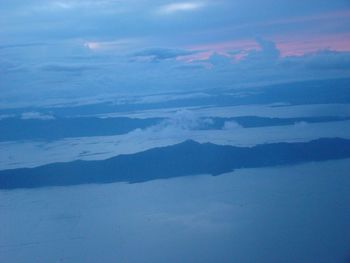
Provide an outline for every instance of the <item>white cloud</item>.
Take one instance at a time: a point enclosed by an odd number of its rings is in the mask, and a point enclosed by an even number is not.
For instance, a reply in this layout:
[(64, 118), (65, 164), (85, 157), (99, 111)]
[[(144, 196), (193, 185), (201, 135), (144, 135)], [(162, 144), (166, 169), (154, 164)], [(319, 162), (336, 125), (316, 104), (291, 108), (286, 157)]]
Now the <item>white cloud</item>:
[(55, 119), (55, 117), (51, 115), (41, 114), (43, 113), (37, 112), (26, 112), (21, 114), (21, 119), (25, 120), (32, 119), (46, 120), (50, 120)]
[(117, 1), (113, 0), (92, 0), (94, 1), (88, 0), (83, 1), (81, 0), (62, 0), (60, 1), (55, 1), (51, 3), (49, 3), (49, 6), (54, 9), (64, 9), (83, 8), (89, 8), (104, 7), (113, 5), (117, 4)]
[(73, 8), (75, 6), (71, 4), (73, 3), (65, 2), (58, 1), (53, 3), (52, 2), (52, 7), (54, 8), (69, 9)]
[(196, 10), (204, 6), (204, 3), (196, 2), (182, 2), (178, 3), (173, 3), (162, 6), (159, 10), (159, 13), (162, 14), (171, 14), (176, 12), (187, 11), (191, 11)]
[(2, 120), (15, 117), (15, 115), (13, 114), (1, 114), (0, 116), (0, 120)]
[(90, 50), (94, 51), (101, 50), (105, 51), (112, 50), (130, 49), (134, 46), (142, 42), (142, 39), (117, 39), (119, 40), (107, 41), (88, 41), (83, 44), (84, 46)]
[(159, 124), (151, 127), (147, 129), (150, 130), (160, 132), (166, 132), (177, 133), (184, 132), (197, 129), (197, 128), (201, 126), (201, 122), (202, 120), (193, 111), (189, 111), (189, 110), (184, 109), (176, 112), (168, 119), (165, 120)]
[(224, 124), (223, 130), (233, 130), (238, 129), (243, 127), (238, 123), (235, 121), (226, 121)]
[(145, 141), (157, 139), (177, 141), (179, 142), (187, 139), (191, 139), (193, 134), (202, 132), (201, 128), (209, 125), (213, 123), (213, 120), (209, 117), (202, 117), (194, 111), (189, 110), (185, 109), (182, 109), (172, 113), (168, 118), (157, 124), (144, 129), (136, 129), (125, 136), (130, 136), (129, 140), (134, 140), (143, 138)]
[(101, 46), (99, 42), (86, 42), (85, 41), (84, 46), (91, 50), (95, 50), (100, 48), (100, 46)]
[(300, 122), (297, 122), (293, 125), (297, 128), (304, 128), (309, 124), (307, 122), (303, 121), (298, 121)]

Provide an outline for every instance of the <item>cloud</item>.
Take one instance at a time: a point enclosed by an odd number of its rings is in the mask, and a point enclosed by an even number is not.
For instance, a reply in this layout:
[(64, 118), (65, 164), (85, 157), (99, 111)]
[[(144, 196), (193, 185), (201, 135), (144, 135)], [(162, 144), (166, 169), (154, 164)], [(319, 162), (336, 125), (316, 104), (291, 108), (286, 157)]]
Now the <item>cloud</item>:
[(69, 9), (74, 8), (75, 4), (74, 6), (74, 3), (70, 2), (56, 1), (52, 3), (52, 7), (55, 8)]
[(233, 130), (241, 128), (243, 128), (240, 124), (235, 121), (225, 121), (223, 128), (223, 130)]
[(21, 119), (26, 120), (33, 119), (46, 120), (50, 120), (55, 119), (55, 117), (51, 115), (43, 114), (39, 112), (26, 112), (21, 114)]
[[(194, 59), (203, 49), (193, 50), (182, 48), (166, 48), (167, 44), (159, 48), (139, 48), (138, 51), (128, 52), (124, 50), (120, 52), (113, 45), (119, 40), (97, 41), (98, 45), (113, 46), (111, 49), (102, 48), (95, 52), (84, 46), (85, 40), (74, 40), (60, 44), (43, 46), (32, 46), (27, 48), (7, 49), (4, 53), (4, 58), (0, 59), (0, 89), (2, 93), (2, 102), (8, 102), (15, 97), (33, 104), (46, 100), (51, 101), (77, 98), (88, 98), (100, 96), (136, 95), (164, 94), (170, 92), (201, 92), (211, 88), (220, 89), (233, 88), (248, 85), (262, 85), (283, 82), (314, 79), (350, 77), (349, 67), (350, 56), (348, 52), (340, 52), (328, 50), (324, 50), (299, 56), (280, 57), (278, 47), (272, 40), (258, 39), (258, 44), (251, 50), (242, 50), (238, 48), (228, 52), (214, 52), (208, 56), (200, 56)], [(237, 55), (242, 55), (240, 59), (236, 59)]]
[(199, 58), (198, 62), (199, 61), (206, 61), (215, 68), (230, 70), (237, 70), (242, 66), (246, 69), (256, 66), (262, 66), (268, 64), (274, 63), (280, 59), (280, 52), (275, 43), (271, 41), (261, 38), (257, 38), (256, 41), (257, 45), (256, 48), (248, 50), (244, 49), (229, 50), (225, 51), (213, 51), (208, 58)]
[(144, 58), (149, 61), (156, 62), (161, 60), (165, 60), (174, 59), (178, 57), (192, 55), (198, 52), (196, 51), (192, 51), (179, 49), (159, 48), (149, 48), (151, 49), (147, 49), (134, 53), (133, 56), (135, 57), (139, 57)]
[(222, 67), (229, 66), (232, 64), (233, 58), (224, 54), (220, 54), (216, 52), (215, 52), (208, 58), (208, 62), (212, 65), (214, 66), (218, 66)]
[(171, 14), (179, 12), (189, 11), (193, 11), (202, 8), (204, 5), (204, 3), (196, 2), (180, 2), (178, 3), (171, 3), (160, 7), (158, 11), (159, 14)]
[[(41, 100), (61, 100), (79, 97), (85, 98), (115, 94), (148, 94), (184, 91), (200, 91), (213, 88), (232, 88), (247, 85), (316, 78), (349, 77), (348, 65), (349, 35), (347, 4), (342, 0), (329, 1), (321, 0), (299, 1), (283, 0), (279, 1), (265, 0), (261, 3), (257, 0), (167, 0), (30, 0), (1, 0), (0, 5), (2, 28), (0, 35), (1, 42), (0, 83), (1, 101), (10, 103), (17, 98), (33, 104)], [(317, 50), (333, 49), (328, 52), (308, 54)], [(253, 6), (264, 6), (264, 12)], [(338, 15), (339, 10), (345, 11)], [(294, 56), (298, 52), (299, 57)]]
[(309, 124), (307, 122), (303, 121), (299, 121), (299, 122), (294, 123), (294, 127), (297, 128), (306, 128)]
[(129, 50), (138, 43), (142, 42), (142, 40), (140, 39), (117, 39), (119, 40), (107, 41), (87, 41), (82, 45), (92, 51), (112, 51)]
[(320, 50), (322, 51), (308, 53), (303, 56), (291, 56), (284, 59), (281, 63), (285, 66), (294, 67), (298, 67), (303, 68), (307, 70), (318, 70), (325, 71), (330, 70), (335, 71), (333, 70), (344, 71), (349, 71), (350, 65), (350, 52), (340, 52), (329, 50)]
[(0, 45), (0, 50), (4, 49), (19, 48), (25, 48), (29, 47), (44, 46), (48, 44), (45, 43), (27, 43), (23, 44), (14, 44), (4, 45)]
[(0, 114), (0, 120), (2, 120), (16, 117), (16, 115), (14, 114)]
[(54, 11), (55, 10), (66, 10), (68, 11), (74, 9), (84, 9), (95, 8), (93, 9), (100, 8), (115, 7), (118, 2), (121, 2), (117, 0), (83, 0), (85, 1), (79, 0), (62, 0), (60, 1), (50, 1), (40, 7), (43, 9), (46, 9)]
[(123, 99), (123, 103), (143, 104), (154, 103), (161, 103), (174, 101), (181, 100), (195, 99), (208, 98), (212, 96), (212, 95), (202, 92), (197, 92), (193, 93), (180, 93), (170, 94), (172, 93), (164, 94), (159, 94), (148, 96), (137, 97), (133, 97), (128, 100)]
[(138, 129), (133, 132), (129, 133), (132, 136), (136, 135), (137, 136), (156, 136), (160, 138), (175, 137), (182, 137), (188, 135), (193, 131), (199, 130), (213, 123), (212, 118), (203, 118), (201, 117), (193, 111), (183, 109), (177, 111), (172, 114), (166, 119), (160, 123), (142, 130)]
[(255, 49), (247, 51), (245, 53), (242, 59), (242, 61), (249, 62), (252, 64), (256, 64), (261, 65), (262, 63), (266, 64), (275, 63), (280, 57), (280, 51), (276, 46), (276, 44), (272, 41), (265, 39), (261, 38), (257, 38), (256, 41), (259, 46), (259, 49)]
[(280, 52), (278, 48), (277, 48), (275, 43), (272, 41), (267, 40), (262, 38), (257, 38), (256, 40), (265, 56), (269, 57), (271, 59), (276, 59), (280, 57)]

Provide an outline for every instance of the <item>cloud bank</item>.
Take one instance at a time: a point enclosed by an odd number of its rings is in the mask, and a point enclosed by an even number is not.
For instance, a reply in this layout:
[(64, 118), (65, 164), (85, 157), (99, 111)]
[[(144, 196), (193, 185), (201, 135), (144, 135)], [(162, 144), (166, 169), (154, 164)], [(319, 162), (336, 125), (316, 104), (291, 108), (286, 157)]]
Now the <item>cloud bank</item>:
[(347, 0), (326, 1), (312, 0), (300, 3), (285, 0), (281, 1), (263, 0), (264, 12), (260, 11), (261, 1), (254, 0), (186, 1), (141, 0), (100, 0), (92, 1), (70, 0), (51, 1), (47, 0), (22, 1), (16, 0), (5, 0), (0, 2), (1, 27), (0, 38), (2, 42), (0, 46), (0, 91), (2, 95), (0, 103), (14, 103), (25, 100), (33, 102), (54, 99), (62, 100), (77, 97), (87, 98), (104, 94), (148, 94), (172, 91), (189, 91), (213, 88), (231, 88), (259, 84), (321, 78), (340, 78), (349, 76), (350, 28), (350, 7)]

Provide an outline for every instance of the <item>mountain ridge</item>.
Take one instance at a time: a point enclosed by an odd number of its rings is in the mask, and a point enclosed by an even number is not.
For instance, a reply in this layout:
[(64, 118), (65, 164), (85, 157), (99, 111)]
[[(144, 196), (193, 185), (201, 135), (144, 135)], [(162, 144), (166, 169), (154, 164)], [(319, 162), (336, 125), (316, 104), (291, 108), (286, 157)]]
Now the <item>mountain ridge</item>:
[(24, 168), (5, 170), (0, 171), (0, 189), (31, 188), (50, 186), (61, 186), (97, 183), (127, 182), (132, 183), (143, 182), (152, 180), (199, 174), (206, 174), (217, 175), (237, 169), (296, 164), (301, 163), (346, 158), (350, 157), (350, 140), (338, 138), (321, 138), (314, 141), (293, 143), (282, 142), (278, 143), (263, 144), (250, 147), (241, 147), (208, 143), (199, 143), (193, 140), (187, 140), (181, 143), (169, 146), (155, 148), (132, 154), (119, 155), (103, 160), (86, 161), (78, 160), (70, 162), (49, 164), (32, 168)]

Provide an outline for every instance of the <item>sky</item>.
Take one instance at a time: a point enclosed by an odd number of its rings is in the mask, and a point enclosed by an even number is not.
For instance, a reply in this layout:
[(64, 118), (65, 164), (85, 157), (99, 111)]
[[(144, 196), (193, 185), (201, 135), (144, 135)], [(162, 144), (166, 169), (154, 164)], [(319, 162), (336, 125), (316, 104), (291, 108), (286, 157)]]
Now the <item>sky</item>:
[(36, 104), (51, 99), (69, 100), (78, 97), (84, 97), (157, 93), (225, 88), (240, 88), (246, 86), (313, 79), (350, 77), (350, 2), (346, 0), (311, 0), (301, 1), (279, 0), (204, 0), (192, 1), (130, 0), (1, 0), (0, 6), (0, 107), (18, 103)]

